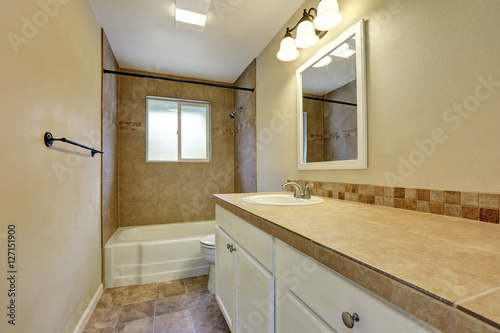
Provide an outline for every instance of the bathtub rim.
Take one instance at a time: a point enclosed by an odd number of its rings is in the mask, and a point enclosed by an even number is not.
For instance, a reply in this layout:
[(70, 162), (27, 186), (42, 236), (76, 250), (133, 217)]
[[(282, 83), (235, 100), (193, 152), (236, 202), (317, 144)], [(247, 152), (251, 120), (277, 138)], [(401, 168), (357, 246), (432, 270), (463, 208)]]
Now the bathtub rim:
[(146, 228), (155, 229), (167, 226), (178, 226), (192, 224), (190, 225), (203, 224), (213, 224), (215, 233), (216, 220), (208, 220), (204, 221), (182, 222), (171, 223), (155, 224), (136, 226), (119, 227), (105, 244), (104, 247), (126, 246), (135, 244), (140, 243), (148, 243), (161, 242), (167, 240), (171, 240), (208, 235), (204, 233), (198, 234), (194, 234), (180, 237), (164, 238), (157, 239), (143, 240), (124, 241), (119, 238), (120, 234), (125, 231), (137, 228)]

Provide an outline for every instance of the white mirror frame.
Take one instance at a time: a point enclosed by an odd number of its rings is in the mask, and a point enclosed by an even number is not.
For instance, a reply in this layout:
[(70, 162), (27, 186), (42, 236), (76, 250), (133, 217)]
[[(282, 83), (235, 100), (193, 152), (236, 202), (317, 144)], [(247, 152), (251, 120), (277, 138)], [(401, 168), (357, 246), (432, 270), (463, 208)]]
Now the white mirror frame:
[[(360, 22), (343, 32), (340, 36), (331, 43), (322, 48), (310, 59), (306, 62), (296, 71), (297, 88), (297, 109), (298, 131), (298, 170), (305, 170), (342, 169), (367, 169), (367, 114), (366, 91), (366, 59), (365, 48), (364, 19)], [(330, 53), (339, 46), (354, 36), (356, 36), (356, 49), (357, 111), (358, 141), (357, 139), (358, 158), (354, 160), (330, 161), (306, 163), (303, 162), (304, 145), (303, 118), (302, 114), (303, 110), (302, 73), (309, 68), (320, 59)]]

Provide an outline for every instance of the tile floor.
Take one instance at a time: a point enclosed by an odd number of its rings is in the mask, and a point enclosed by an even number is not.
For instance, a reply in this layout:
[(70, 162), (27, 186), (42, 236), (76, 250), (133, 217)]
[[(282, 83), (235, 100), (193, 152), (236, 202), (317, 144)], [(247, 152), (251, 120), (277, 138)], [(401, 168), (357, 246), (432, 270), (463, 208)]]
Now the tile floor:
[(128, 286), (108, 289), (104, 291), (98, 304), (85, 328), (84, 333), (223, 333), (231, 333), (213, 295), (207, 290), (208, 275), (152, 284)]

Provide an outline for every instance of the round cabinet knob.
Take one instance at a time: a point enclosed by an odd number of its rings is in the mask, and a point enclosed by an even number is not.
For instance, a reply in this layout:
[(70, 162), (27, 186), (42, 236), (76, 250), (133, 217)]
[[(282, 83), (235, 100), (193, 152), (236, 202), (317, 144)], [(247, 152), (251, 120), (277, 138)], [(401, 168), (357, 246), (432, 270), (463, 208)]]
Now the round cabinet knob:
[(227, 249), (229, 250), (231, 246), (230, 244), (227, 244)]
[(353, 313), (352, 315), (348, 312), (347, 311), (342, 313), (342, 320), (346, 327), (349, 328), (353, 328), (355, 323), (359, 321), (359, 317), (357, 313)]

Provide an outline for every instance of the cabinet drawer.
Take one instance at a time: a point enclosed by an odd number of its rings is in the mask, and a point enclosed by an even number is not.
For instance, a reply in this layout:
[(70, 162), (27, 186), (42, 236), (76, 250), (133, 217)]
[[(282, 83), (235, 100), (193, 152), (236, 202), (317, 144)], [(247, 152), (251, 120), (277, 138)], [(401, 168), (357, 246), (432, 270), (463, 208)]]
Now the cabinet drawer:
[(257, 228), (235, 215), (229, 212), (216, 204), (216, 220), (218, 225), (259, 262), (269, 271), (272, 273), (274, 272), (274, 237)]
[[(343, 333), (352, 332), (363, 333), (361, 332), (408, 333), (439, 332), (439, 331), (404, 311), (314, 260), (277, 239), (276, 244), (276, 281), (279, 289), (285, 291), (289, 290), (312, 311), (336, 332)], [(341, 316), (344, 311), (359, 314), (359, 321), (354, 323), (354, 328), (350, 329), (345, 326)]]

